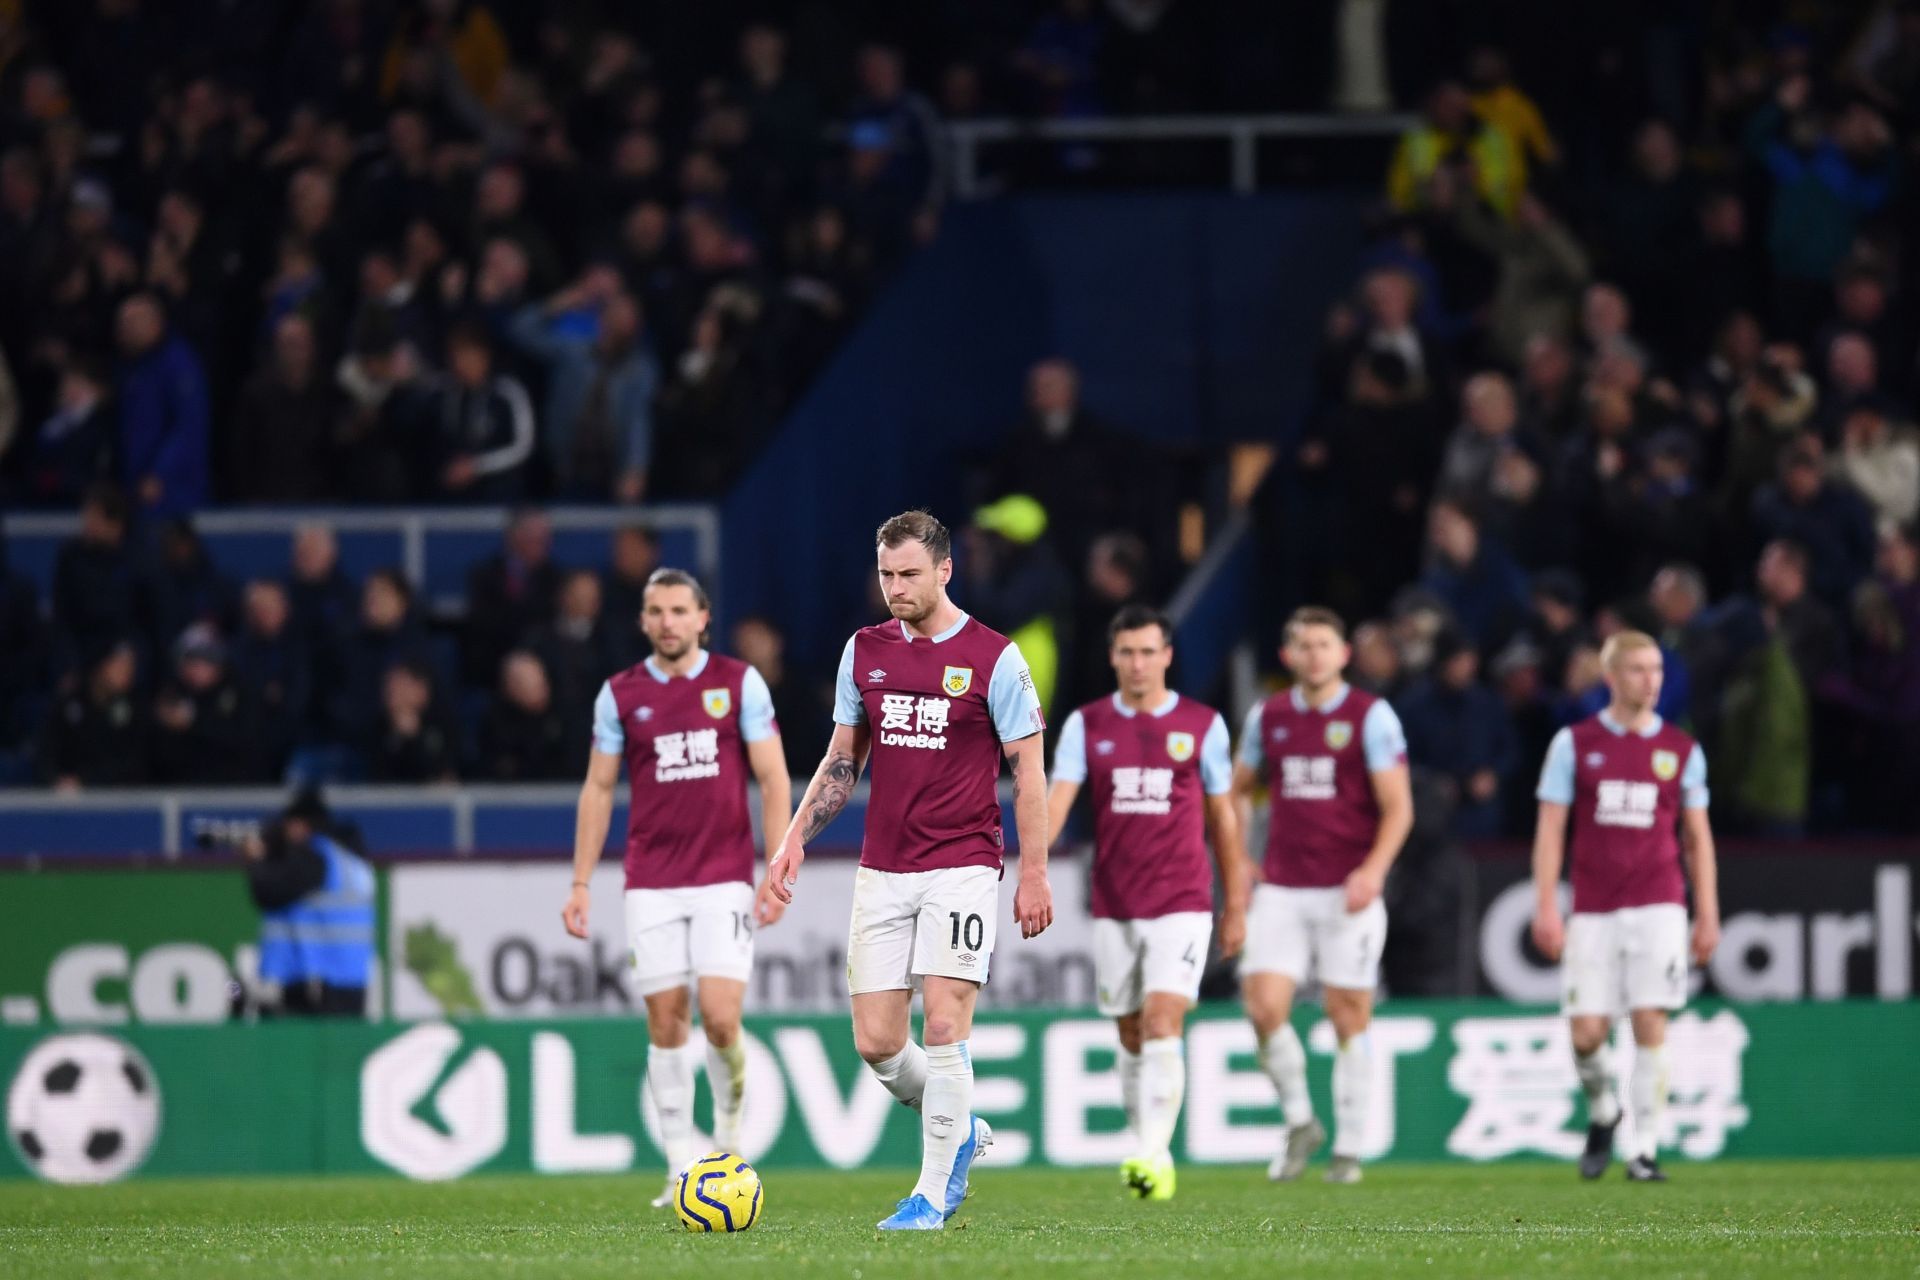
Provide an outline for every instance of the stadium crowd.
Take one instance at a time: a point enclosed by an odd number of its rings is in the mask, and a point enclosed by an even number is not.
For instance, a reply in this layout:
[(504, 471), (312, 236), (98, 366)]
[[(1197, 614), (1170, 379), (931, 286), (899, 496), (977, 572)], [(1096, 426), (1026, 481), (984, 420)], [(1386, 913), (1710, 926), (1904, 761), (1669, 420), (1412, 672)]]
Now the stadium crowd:
[[(1337, 20), (1354, 6), (1149, 3), (809, 6), (771, 22), (729, 4), (676, 20), (610, 6), (336, 0), (306, 6), (94, 0), (0, 19), (0, 475), (10, 504), (82, 510), (50, 601), (6, 577), (0, 751), (11, 779), (75, 785), (356, 777), (407, 780), (576, 777), (598, 678), (639, 654), (631, 620), (656, 548), (639, 526), (615, 536), (604, 573), (555, 565), (544, 519), (524, 511), (470, 583), (466, 622), (429, 619), (398, 573), (347, 581), (325, 528), (303, 530), (284, 578), (226, 581), (186, 518), (206, 503), (619, 501), (722, 494), (891, 269), (938, 229), (948, 176), (941, 117), (1422, 105), (1392, 154), (1369, 244), (1317, 354), (1319, 397), (1257, 498), (1268, 619), (1311, 597), (1354, 620), (1355, 680), (1394, 699), (1423, 778), (1422, 809), (1464, 837), (1524, 832), (1538, 760), (1553, 729), (1600, 703), (1596, 643), (1625, 624), (1665, 640), (1669, 713), (1705, 738), (1721, 814), (1751, 832), (1920, 827), (1908, 763), (1920, 750), (1919, 365), (1920, 5), (1680, 7), (1663, 19), (1629, 6), (1391, 5), (1370, 37)], [(1034, 370), (1027, 416), (984, 472), (963, 597), (1008, 630), (1039, 618), (1059, 637), (1054, 715), (1105, 688), (1103, 621), (1121, 604), (1164, 595), (1180, 532), (1165, 500), (1107, 446), (1126, 431), (1082, 412), (1070, 364)], [(761, 667), (785, 712), (818, 716), (820, 673), (785, 671), (776, 623), (753, 618), (719, 639)], [(1095, 163), (1070, 148), (1049, 152), (1055, 178)], [(1037, 493), (1042, 515), (997, 501)]]

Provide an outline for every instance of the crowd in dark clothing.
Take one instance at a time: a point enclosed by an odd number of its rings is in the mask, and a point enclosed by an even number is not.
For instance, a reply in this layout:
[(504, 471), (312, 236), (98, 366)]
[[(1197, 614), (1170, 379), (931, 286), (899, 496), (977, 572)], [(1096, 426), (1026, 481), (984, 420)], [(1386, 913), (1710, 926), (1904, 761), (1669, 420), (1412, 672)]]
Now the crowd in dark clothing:
[[(285, 573), (234, 583), (213, 564), (189, 522), (167, 524), (156, 551), (141, 551), (129, 540), (127, 507), (113, 490), (100, 490), (83, 505), (82, 532), (59, 551), (51, 621), (42, 621), (27, 586), (21, 607), (6, 614), (8, 712), (0, 742), (0, 781), (35, 782), (63, 789), (145, 785), (246, 785), (294, 781), (504, 782), (578, 779), (587, 764), (594, 701), (604, 680), (648, 653), (639, 621), (644, 583), (659, 565), (656, 539), (639, 524), (613, 532), (604, 565), (567, 567), (554, 562), (549, 518), (530, 508), (514, 515), (497, 552), (472, 566), (460, 617), (434, 616), (398, 570), (378, 570), (355, 582), (342, 568), (334, 531), (317, 521), (299, 529)], [(786, 670), (781, 632), (763, 618), (736, 622), (731, 646), (763, 672), (779, 712), (805, 725), (824, 721), (828, 707), (817, 687)], [(22, 580), (0, 571), (8, 600), (22, 597)]]
[(659, 32), (641, 6), (551, 6), (479, 0), (329, 0), (315, 4), (88, 0), (29, 9), (0, 42), (0, 502), (71, 509), (94, 482), (117, 479), (143, 519), (182, 516), (212, 503), (588, 500), (713, 497), (730, 486), (857, 316), (879, 278), (938, 225), (944, 195), (938, 116), (908, 85), (897, 48), (851, 37), (807, 45), (802, 68), (785, 28), (714, 13)]
[(1350, 294), (1331, 311), (1319, 357), (1317, 406), (1269, 475), (1262, 506), (1264, 572), (1359, 623), (1355, 680), (1393, 699), (1407, 725), (1411, 761), (1450, 809), (1456, 835), (1525, 835), (1543, 749), (1554, 730), (1606, 704), (1597, 646), (1623, 627), (1655, 634), (1666, 656), (1661, 713), (1703, 738), (1721, 821), (1749, 832), (1920, 829), (1910, 763), (1920, 756), (1920, 280), (1920, 181), (1920, 4), (1889, 3), (1831, 32), (1780, 26), (1764, 42), (1702, 56), (1696, 96), (1662, 101), (1650, 82), (1605, 151), (1560, 149), (1555, 116), (1528, 97), (1544, 70), (1486, 48), (1471, 55), (1460, 79), (1442, 79), (1395, 153), (1384, 206)]

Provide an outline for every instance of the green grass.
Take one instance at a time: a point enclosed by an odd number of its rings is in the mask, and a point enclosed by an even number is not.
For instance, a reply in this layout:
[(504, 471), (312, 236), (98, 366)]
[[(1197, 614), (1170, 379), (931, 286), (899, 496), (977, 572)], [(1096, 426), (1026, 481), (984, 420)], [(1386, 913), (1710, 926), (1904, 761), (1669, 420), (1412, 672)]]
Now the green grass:
[(1920, 1160), (1879, 1162), (1674, 1164), (1668, 1186), (1627, 1185), (1616, 1167), (1605, 1183), (1581, 1184), (1570, 1167), (1538, 1164), (1479, 1168), (1382, 1165), (1360, 1187), (1268, 1186), (1255, 1169), (1184, 1169), (1177, 1201), (1147, 1205), (1126, 1199), (1112, 1171), (981, 1170), (975, 1198), (942, 1235), (881, 1236), (871, 1228), (910, 1183), (904, 1172), (771, 1173), (761, 1223), (738, 1237), (689, 1237), (668, 1214), (646, 1208), (655, 1177), (587, 1178), (484, 1177), (433, 1186), (383, 1179), (164, 1180), (93, 1189), (0, 1184), (0, 1277), (534, 1277), (849, 1277), (860, 1280), (948, 1277), (1273, 1277), (1277, 1275), (1555, 1276), (1920, 1276)]

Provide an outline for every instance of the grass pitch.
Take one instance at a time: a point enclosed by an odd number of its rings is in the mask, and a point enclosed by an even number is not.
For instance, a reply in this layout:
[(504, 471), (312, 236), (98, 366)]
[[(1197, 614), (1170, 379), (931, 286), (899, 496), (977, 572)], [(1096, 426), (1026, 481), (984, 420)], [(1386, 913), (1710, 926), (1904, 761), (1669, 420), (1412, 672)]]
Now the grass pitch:
[(1321, 1185), (1318, 1164), (1300, 1184), (1270, 1187), (1257, 1169), (1184, 1168), (1176, 1201), (1149, 1205), (1126, 1198), (1113, 1171), (979, 1170), (976, 1196), (943, 1234), (882, 1236), (872, 1228), (912, 1182), (907, 1172), (769, 1172), (762, 1221), (741, 1236), (688, 1236), (671, 1214), (646, 1207), (658, 1177), (482, 1177), (438, 1186), (369, 1178), (152, 1181), (97, 1189), (0, 1184), (0, 1277), (453, 1277), (644, 1278), (690, 1276), (903, 1280), (907, 1277), (1271, 1277), (1282, 1275), (1558, 1276), (1920, 1276), (1920, 1161), (1673, 1164), (1667, 1186), (1627, 1185), (1617, 1164), (1605, 1182), (1583, 1185), (1569, 1165), (1377, 1166), (1357, 1188)]

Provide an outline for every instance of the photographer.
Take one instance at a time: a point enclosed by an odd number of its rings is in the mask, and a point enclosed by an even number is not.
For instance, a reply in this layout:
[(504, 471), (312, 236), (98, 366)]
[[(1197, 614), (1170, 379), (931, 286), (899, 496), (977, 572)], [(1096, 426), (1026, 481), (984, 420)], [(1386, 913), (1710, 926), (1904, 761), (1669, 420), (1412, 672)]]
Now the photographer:
[(258, 973), (264, 984), (279, 986), (279, 1011), (287, 1015), (363, 1017), (376, 944), (374, 872), (361, 854), (356, 830), (335, 823), (320, 797), (310, 790), (299, 793), (280, 817), (239, 845), (246, 860), (250, 894), (263, 914)]

